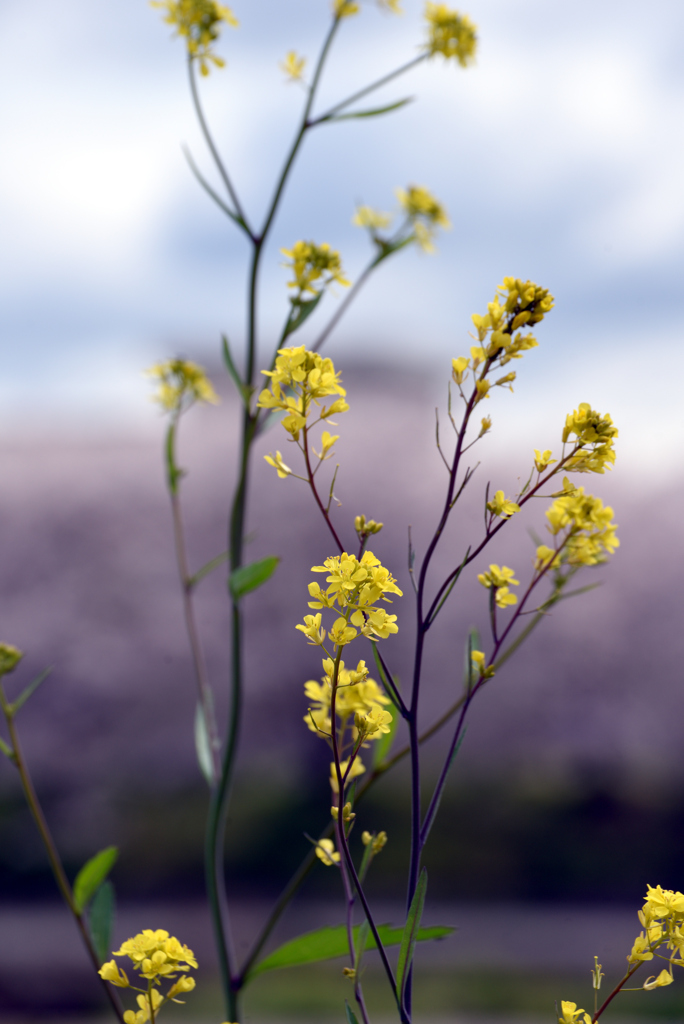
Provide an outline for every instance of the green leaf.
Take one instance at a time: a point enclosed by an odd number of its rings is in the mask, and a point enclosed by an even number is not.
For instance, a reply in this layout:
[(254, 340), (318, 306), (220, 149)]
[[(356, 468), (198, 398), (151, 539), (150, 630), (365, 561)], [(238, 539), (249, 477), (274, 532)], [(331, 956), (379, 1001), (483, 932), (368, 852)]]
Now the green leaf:
[(391, 707), (392, 720), (389, 726), (389, 732), (382, 734), (379, 739), (374, 742), (373, 747), (373, 769), (380, 767), (390, 753), (396, 734), (401, 715), (395, 706)]
[(379, 108), (374, 108), (366, 110), (331, 116), (326, 120), (333, 121), (338, 121), (347, 119), (364, 118), (377, 116), (397, 110), (412, 102), (415, 98), (409, 97)]
[[(285, 943), (255, 966), (249, 973), (250, 979), (266, 971), (322, 961), (348, 955), (349, 951), (347, 929), (345, 924), (333, 927), (325, 927), (302, 935)], [(378, 932), (383, 946), (399, 945), (405, 930), (386, 924), (378, 926)], [(452, 933), (454, 929), (446, 926), (435, 926), (421, 929), (415, 933), (414, 941), (425, 941), (442, 938)], [(373, 935), (368, 935), (364, 949), (375, 949), (376, 945)], [(355, 946), (358, 941), (360, 926), (355, 926), (353, 930)]]
[(403, 1006), (404, 991), (413, 958), (425, 901), (427, 882), (427, 870), (423, 866), (409, 910), (401, 941), (397, 965), (396, 982), (396, 991), (399, 1002)]
[(73, 888), (74, 903), (79, 914), (81, 914), (107, 877), (118, 857), (118, 848), (111, 846), (102, 850), (87, 862), (77, 874)]
[(13, 750), (5, 741), (0, 738), (0, 750), (8, 759), (14, 763), (16, 763), (16, 758)]
[(194, 735), (196, 752), (199, 765), (203, 775), (211, 788), (213, 781), (213, 762), (210, 743), (203, 706), (198, 702), (196, 709), (194, 727)]
[(284, 342), (287, 337), (298, 329), (308, 318), (314, 311), (323, 296), (322, 291), (309, 300), (293, 300), (291, 312), (283, 333), (282, 341)]
[(277, 556), (270, 556), (264, 559), (239, 568), (233, 571), (229, 578), (229, 589), (233, 599), (238, 600), (247, 593), (259, 587), (271, 577), (280, 561)]
[(199, 569), (189, 580), (189, 584), (194, 588), (203, 579), (212, 572), (229, 558), (229, 551), (224, 551), (219, 555), (212, 559)]
[(105, 881), (96, 892), (91, 904), (89, 915), (89, 928), (92, 941), (100, 964), (104, 963), (109, 957), (115, 912), (115, 902), (114, 887), (110, 881)]
[(347, 1000), (345, 1000), (345, 1008), (347, 1024), (358, 1024), (358, 1020), (356, 1016), (350, 1006)]
[(245, 405), (248, 405), (250, 400), (253, 389), (243, 382), (237, 370), (231, 354), (227, 337), (222, 334), (222, 347), (224, 362), (241, 398)]
[(15, 701), (11, 704), (11, 713), (15, 714), (32, 695), (45, 680), (52, 671), (52, 667), (49, 667), (31, 682)]

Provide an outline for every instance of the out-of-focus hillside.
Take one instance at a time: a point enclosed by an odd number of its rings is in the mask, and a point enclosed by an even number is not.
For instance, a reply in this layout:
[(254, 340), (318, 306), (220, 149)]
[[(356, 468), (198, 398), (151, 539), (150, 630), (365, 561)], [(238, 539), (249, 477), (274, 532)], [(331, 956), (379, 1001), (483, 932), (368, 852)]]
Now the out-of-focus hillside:
[[(53, 664), (53, 674), (21, 714), (20, 727), (36, 783), (52, 807), (67, 857), (112, 841), (126, 813), (121, 794), (153, 803), (179, 793), (199, 787), (192, 732), (196, 692), (185, 639), (162, 474), (160, 430), (116, 439), (49, 436), (0, 451), (4, 487), (0, 499), (2, 639), (26, 650), (23, 679)], [(565, 785), (570, 778), (616, 777), (647, 803), (654, 791), (682, 786), (682, 660), (680, 480), (640, 489), (639, 480), (622, 472), (619, 461), (613, 474), (578, 481), (614, 504), (622, 546), (609, 565), (587, 572), (584, 582), (605, 581), (597, 590), (561, 605), (478, 699), (458, 765), (459, 777), (486, 780), (503, 777), (535, 790)], [(318, 654), (293, 627), (306, 610), (309, 569), (333, 551), (304, 484), (292, 479), (281, 481), (259, 456), (253, 470), (250, 559), (277, 553), (283, 560), (271, 583), (245, 600), (248, 625), (246, 723), (242, 751), (251, 784), (266, 779), (280, 792), (320, 792), (325, 811), (326, 748), (304, 726), (303, 682), (320, 674)], [(408, 683), (414, 612), (407, 570), (407, 524), (420, 558), (440, 508), (446, 475), (434, 443), (433, 394), (426, 377), (365, 369), (344, 375), (354, 406), (340, 423), (337, 525), (351, 544), (353, 515), (361, 512), (387, 523), (371, 547), (398, 577), (406, 595), (394, 605), (402, 628), (383, 647), (391, 668)], [(189, 471), (183, 490), (192, 564), (198, 566), (225, 548), (226, 506), (235, 460), (236, 403), (227, 395), (221, 407), (193, 410), (182, 427), (181, 462)], [(486, 595), (475, 579), (479, 566), (471, 570), (432, 632), (425, 685), (426, 724), (460, 692), (466, 630), (478, 624), (486, 641)], [(502, 450), (494, 433), (473, 450), (472, 463), (483, 460), (435, 562), (438, 574), (458, 565), (468, 541), (481, 531), (483, 494), (487, 480), (510, 493), (530, 465), (526, 449), (514, 465), (510, 437)], [(209, 666), (223, 715), (229, 651), (225, 580), (221, 568), (199, 588), (198, 605)], [(534, 547), (526, 528), (543, 532), (543, 501), (525, 523), (512, 521), (484, 560), (511, 564), (524, 579)], [(13, 821), (16, 787), (10, 764), (0, 769), (0, 798)], [(31, 827), (26, 821), (8, 831), (14, 862)], [(279, 427), (261, 440), (261, 453), (280, 447), (293, 463)], [(358, 657), (370, 655), (359, 642)]]

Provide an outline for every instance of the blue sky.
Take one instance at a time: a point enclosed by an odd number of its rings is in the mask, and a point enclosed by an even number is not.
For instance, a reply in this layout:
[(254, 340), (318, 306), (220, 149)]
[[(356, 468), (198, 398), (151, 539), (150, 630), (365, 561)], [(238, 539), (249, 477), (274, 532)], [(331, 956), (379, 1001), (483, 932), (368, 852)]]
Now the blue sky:
[[(681, 408), (684, 223), (684, 6), (673, 1), (554, 4), (545, 0), (474, 0), (463, 7), (480, 28), (478, 64), (466, 71), (436, 59), (378, 94), (380, 99), (417, 98), (407, 109), (382, 119), (321, 127), (308, 142), (297, 165), (266, 256), (261, 324), (266, 352), (285, 312), (285, 278), (278, 249), (302, 237), (328, 241), (341, 252), (352, 280), (367, 258), (367, 242), (350, 223), (355, 201), (391, 209), (395, 186), (413, 182), (429, 186), (448, 208), (453, 228), (441, 236), (436, 257), (407, 251), (381, 271), (331, 342), (329, 353), (342, 363), (349, 354), (438, 366), (467, 350), (470, 313), (483, 309), (503, 274), (530, 277), (551, 288), (558, 305), (538, 333), (542, 348), (526, 358), (512, 411), (525, 438), (584, 399), (611, 412), (622, 430), (625, 458), (663, 470), (677, 456), (683, 423)], [(156, 358), (179, 351), (205, 360), (214, 354), (223, 330), (239, 345), (244, 331), (244, 242), (197, 187), (184, 162), (179, 143), (187, 143), (210, 178), (213, 173), (194, 122), (186, 85), (182, 45), (143, 0), (65, 0), (62, 4), (5, 0), (0, 11), (0, 319), (2, 424), (8, 432), (48, 420), (66, 424), (91, 416), (107, 430), (152, 422), (139, 370)], [(258, 218), (296, 121), (304, 94), (277, 69), (288, 48), (313, 57), (329, 17), (326, 0), (234, 0), (241, 29), (225, 31), (219, 47), (229, 66), (202, 84), (206, 108), (245, 205)], [(422, 3), (406, 0), (403, 18), (392, 17), (367, 1), (359, 17), (348, 19), (322, 88), (322, 103), (333, 102), (410, 57), (422, 39)], [(338, 299), (326, 297), (328, 315)]]

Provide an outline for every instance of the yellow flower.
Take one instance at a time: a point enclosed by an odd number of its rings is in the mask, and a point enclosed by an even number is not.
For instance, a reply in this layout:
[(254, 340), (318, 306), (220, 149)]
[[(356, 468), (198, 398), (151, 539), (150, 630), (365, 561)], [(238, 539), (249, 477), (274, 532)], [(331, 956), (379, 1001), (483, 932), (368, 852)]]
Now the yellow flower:
[(277, 472), (279, 478), (284, 479), (293, 472), (283, 461), (280, 451), (276, 451), (275, 457), (270, 454), (264, 457), (265, 461), (272, 466), (276, 468)]
[(534, 449), (535, 455), (534, 463), (538, 472), (541, 473), (550, 465), (556, 462), (558, 460), (552, 459), (552, 450), (546, 450), (541, 453), (538, 449)]
[(165, 411), (179, 412), (198, 401), (216, 404), (219, 400), (210, 381), (202, 367), (191, 361), (180, 359), (172, 359), (154, 365), (145, 371), (146, 375), (155, 378), (158, 383), (158, 388), (151, 400), (158, 402)]
[(536, 555), (534, 565), (535, 571), (540, 572), (540, 571), (558, 567), (561, 563), (560, 555), (553, 549), (545, 545), (539, 545), (536, 550)]
[(400, 188), (396, 189), (396, 194), (403, 209), (410, 221), (414, 232), (415, 238), (421, 248), (428, 252), (434, 251), (433, 239), (437, 226), (447, 229), (451, 226), (444, 207), (427, 189), (421, 186), (410, 186), (405, 190)]
[(466, 357), (460, 357), (456, 359), (452, 359), (452, 375), (454, 382), (458, 385), (462, 384), (467, 370), (470, 365), (470, 360)]
[(222, 21), (233, 27), (238, 27), (238, 22), (230, 8), (213, 0), (151, 0), (151, 5), (166, 10), (165, 22), (176, 27), (177, 35), (186, 38), (189, 57), (199, 62), (200, 71), (203, 76), (209, 75), (209, 61), (218, 67), (224, 67), (225, 61), (214, 53), (211, 47), (219, 35)]
[(492, 424), (492, 420), (490, 416), (482, 417), (481, 423), (481, 427), (480, 432), (478, 436), (481, 437), (485, 435), (491, 428)]
[(487, 509), (495, 515), (501, 518), (507, 518), (520, 510), (520, 506), (514, 502), (505, 498), (503, 490), (497, 490), (494, 496), (494, 499), (486, 504)]
[(559, 1024), (576, 1024), (580, 1015), (584, 1014), (583, 1020), (583, 1024), (591, 1024), (591, 1016), (582, 1009), (577, 1007), (576, 1003), (567, 1001), (561, 1001), (561, 1009), (563, 1016), (558, 1018)]
[(329, 284), (336, 282), (347, 288), (351, 284), (344, 276), (339, 252), (332, 250), (328, 244), (317, 245), (313, 242), (297, 241), (291, 250), (284, 249), (280, 250), (290, 261), (289, 265), (293, 271), (294, 276), (292, 281), (288, 282), (288, 287), (297, 289), (301, 296), (309, 292), (314, 296)]
[(440, 53), (447, 59), (455, 59), (463, 68), (474, 61), (477, 44), (476, 27), (466, 15), (461, 15), (455, 10), (448, 8), (446, 4), (427, 2), (425, 11), (425, 15), (428, 25), (427, 49), (430, 56)]
[(374, 856), (383, 849), (387, 842), (387, 834), (384, 830), (378, 833), (371, 833), (367, 831), (364, 831), (361, 836), (362, 842), (364, 846), (371, 846), (371, 850)]
[(337, 440), (339, 440), (339, 435), (332, 435), (327, 431), (323, 431), (321, 438), (321, 452), (319, 453), (314, 450), (314, 454), (322, 461), (330, 457), (332, 453), (332, 449)]
[(321, 629), (321, 612), (316, 615), (304, 615), (304, 624), (298, 624), (296, 628), (304, 633), (308, 638), (309, 644), (321, 646), (324, 642), (326, 633), (325, 629)]
[(567, 415), (562, 437), (564, 444), (573, 434), (581, 448), (566, 464), (567, 470), (575, 472), (592, 472), (603, 474), (606, 467), (610, 469), (615, 461), (614, 440), (618, 435), (618, 430), (613, 425), (611, 417), (594, 411), (588, 403), (581, 403), (578, 409)]
[(359, 11), (359, 4), (353, 0), (333, 0), (333, 13), (336, 18), (341, 18), (351, 16), (357, 14)]
[(334, 842), (330, 839), (325, 838), (318, 841), (315, 848), (316, 856), (327, 866), (333, 866), (340, 861), (340, 854), (335, 849)]
[[(364, 773), (366, 769), (358, 755), (352, 763), (345, 785), (349, 785), (354, 779)], [(334, 793), (338, 793), (338, 785), (334, 762), (330, 762), (330, 782), (331, 788)], [(340, 763), (340, 768), (343, 779), (349, 764), (349, 758)]]
[[(144, 1024), (151, 1019), (150, 1000), (147, 994), (142, 994), (135, 997), (140, 1009), (137, 1013), (129, 1010), (124, 1013), (124, 1020), (125, 1024)], [(158, 990), (153, 988), (150, 993), (151, 999), (151, 1004), (155, 1014), (164, 1000)]]
[[(336, 372), (332, 360), (306, 350), (305, 346), (278, 349), (274, 370), (261, 373), (270, 377), (270, 388), (262, 389), (256, 407), (286, 412), (281, 424), (294, 440), (298, 440), (300, 431), (306, 426), (314, 405), (319, 409), (319, 420), (329, 420), (331, 416), (347, 411), (349, 407), (344, 398), (346, 393), (340, 382), (340, 373)], [(341, 396), (327, 406), (323, 405), (320, 399), (335, 395)]]
[(180, 943), (175, 937), (170, 937), (168, 932), (160, 929), (155, 931), (147, 929), (123, 943), (119, 950), (112, 952), (114, 956), (128, 956), (132, 961), (136, 970), (140, 970), (143, 976), (149, 979), (153, 979), (159, 976), (173, 976), (172, 972), (189, 970), (198, 966), (192, 950)]
[[(355, 670), (346, 668), (344, 661), (340, 661), (338, 669), (336, 700), (336, 713), (343, 727), (351, 716), (358, 712), (365, 713), (377, 706), (390, 703), (375, 680), (369, 677), (365, 661), (360, 660)], [(331, 731), (330, 711), (332, 698), (332, 681), (334, 670), (334, 664), (330, 658), (323, 659), (324, 675), (320, 684), (312, 679), (305, 683), (305, 695), (316, 705), (303, 717), (310, 731), (330, 735)]]
[(485, 653), (474, 649), (471, 653), (471, 659), (479, 673), (480, 677), (489, 678), (495, 674), (495, 670), (492, 666), (486, 667), (486, 658)]
[(369, 229), (374, 234), (379, 230), (387, 229), (391, 224), (393, 218), (391, 214), (381, 212), (374, 209), (369, 206), (363, 205), (357, 207), (351, 222), (356, 226)]
[(672, 974), (667, 969), (663, 969), (658, 976), (652, 976), (645, 981), (643, 985), (644, 990), (650, 991), (658, 987), (666, 986), (672, 983), (674, 979)]
[(390, 730), (389, 726), (393, 719), (390, 713), (377, 704), (373, 704), (368, 711), (357, 711), (354, 719), (354, 723), (359, 735), (365, 739), (369, 739), (374, 737), (379, 738), (381, 734), (388, 734)]
[(302, 57), (298, 57), (295, 51), (289, 51), (286, 55), (285, 59), (278, 65), (291, 81), (298, 81), (302, 79), (303, 72), (306, 62), (306, 58)]
[(355, 516), (354, 523), (354, 528), (357, 534), (361, 537), (365, 537), (376, 534), (381, 531), (384, 525), (382, 522), (379, 523), (372, 519), (366, 520), (364, 515)]
[(642, 932), (635, 940), (631, 952), (627, 957), (628, 963), (636, 963), (653, 959), (653, 953), (650, 947), (649, 937)]
[(654, 888), (647, 885), (646, 903), (642, 911), (651, 919), (658, 918), (664, 918), (674, 915), (684, 915), (684, 894), (670, 890), (663, 890), (660, 885)]
[(103, 964), (98, 972), (103, 979), (118, 987), (126, 988), (131, 986), (125, 971), (119, 969), (118, 965), (113, 960)]
[(571, 493), (559, 497), (546, 512), (549, 532), (556, 536), (564, 532), (561, 556), (563, 561), (571, 565), (594, 565), (604, 561), (607, 553), (612, 553), (620, 545), (616, 533), (617, 526), (612, 522), (613, 510), (610, 506), (604, 507), (601, 500), (585, 493), (583, 488), (577, 488)]
[(489, 397), (489, 391), (491, 386), (489, 381), (485, 379), (481, 379), (476, 382), (476, 404), (483, 399)]
[(517, 603), (517, 596), (509, 591), (509, 585), (519, 585), (519, 581), (514, 578), (514, 571), (506, 566), (500, 567), (495, 564), (491, 564), (487, 573), (478, 574), (478, 581), (487, 588), (495, 588), (495, 600), (498, 607), (503, 608)]

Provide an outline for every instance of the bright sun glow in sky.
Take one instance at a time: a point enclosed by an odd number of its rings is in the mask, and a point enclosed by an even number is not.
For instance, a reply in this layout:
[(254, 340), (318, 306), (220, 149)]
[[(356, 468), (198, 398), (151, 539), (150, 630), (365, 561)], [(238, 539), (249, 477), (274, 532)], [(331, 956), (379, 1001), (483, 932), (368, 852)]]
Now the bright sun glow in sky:
[[(440, 237), (436, 257), (407, 251), (381, 270), (333, 338), (328, 351), (342, 363), (345, 352), (445, 366), (468, 346), (469, 314), (482, 309), (505, 273), (536, 279), (557, 295), (557, 308), (538, 334), (544, 350), (531, 355), (511, 409), (526, 432), (584, 400), (610, 412), (621, 427), (626, 457), (671, 465), (684, 427), (678, 385), (684, 371), (681, 268), (684, 251), (684, 77), (684, 5), (675, 1), (554, 4), (546, 0), (473, 0), (463, 6), (480, 28), (478, 64), (467, 71), (435, 60), (376, 94), (384, 101), (416, 97), (408, 108), (382, 118), (321, 127), (309, 140), (298, 162), (266, 253), (261, 320), (263, 351), (269, 353), (287, 307), (280, 250), (301, 237), (327, 241), (341, 250), (350, 278), (357, 276), (369, 254), (365, 238), (350, 222), (357, 201), (391, 210), (396, 185), (426, 184), (446, 205), (454, 228)], [(67, 421), (87, 414), (114, 428), (151, 419), (139, 370), (157, 357), (178, 352), (214, 359), (221, 331), (239, 344), (244, 332), (244, 242), (193, 181), (179, 147), (185, 141), (208, 177), (218, 183), (195, 125), (187, 90), (182, 46), (144, 0), (66, 0), (58, 6), (48, 0), (6, 0), (0, 9), (0, 224), (0, 327), (3, 423), (10, 430), (41, 414)], [(277, 64), (289, 48), (313, 58), (329, 18), (327, 0), (233, 0), (242, 27), (225, 31), (219, 47), (229, 66), (202, 85), (208, 114), (247, 209), (258, 221), (304, 100), (300, 87), (285, 83)], [(323, 84), (320, 110), (414, 55), (423, 35), (421, 2), (405, 0), (403, 17), (394, 17), (367, 0), (359, 17), (347, 19)], [(339, 296), (325, 299), (328, 316)]]

